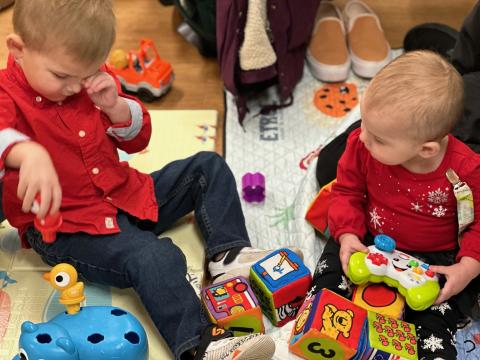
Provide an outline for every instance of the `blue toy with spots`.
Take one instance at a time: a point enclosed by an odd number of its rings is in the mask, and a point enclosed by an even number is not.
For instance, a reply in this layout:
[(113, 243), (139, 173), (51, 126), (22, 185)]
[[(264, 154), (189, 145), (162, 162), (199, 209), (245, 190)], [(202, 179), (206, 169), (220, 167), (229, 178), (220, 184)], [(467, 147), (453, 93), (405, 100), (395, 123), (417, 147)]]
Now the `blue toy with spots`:
[(57, 360), (111, 360), (115, 359), (148, 360), (148, 344), (145, 330), (136, 318), (128, 312), (119, 308), (107, 306), (82, 307), (78, 313), (71, 315), (65, 312), (58, 315), (48, 322), (36, 324), (28, 321), (23, 323), (19, 344), (19, 354), (13, 360), (38, 360), (42, 359)]
[(47, 322), (35, 324), (27, 320), (22, 324), (19, 342), (19, 353), (12, 360), (116, 360), (120, 359), (139, 360), (148, 360), (148, 343), (146, 333), (139, 321), (130, 313), (117, 307), (107, 306), (90, 306), (80, 307), (80, 303), (85, 299), (83, 282), (77, 282), (77, 272), (73, 266), (63, 263), (57, 265), (48, 273), (44, 274), (44, 278), (49, 281), (54, 288), (60, 291), (59, 302), (66, 306), (66, 311), (59, 314)]

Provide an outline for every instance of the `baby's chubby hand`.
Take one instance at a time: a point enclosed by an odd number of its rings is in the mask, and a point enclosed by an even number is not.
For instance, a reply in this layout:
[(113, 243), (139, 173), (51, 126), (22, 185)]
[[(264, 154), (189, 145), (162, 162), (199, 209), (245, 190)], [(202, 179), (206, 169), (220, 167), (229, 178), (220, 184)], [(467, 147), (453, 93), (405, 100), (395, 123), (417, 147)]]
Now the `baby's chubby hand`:
[(357, 235), (350, 233), (345, 233), (339, 236), (340, 251), (339, 255), (343, 270), (346, 275), (348, 271), (348, 263), (350, 258), (353, 253), (358, 252), (368, 252), (368, 248), (361, 242)]
[(87, 78), (83, 81), (83, 85), (93, 103), (102, 109), (107, 109), (111, 108), (115, 106), (118, 100), (118, 91), (116, 82), (112, 76), (105, 72), (100, 71), (95, 74)]
[(429, 269), (439, 274), (443, 274), (446, 278), (446, 282), (440, 292), (435, 302), (436, 305), (440, 304), (448, 300), (453, 296), (461, 292), (470, 282), (472, 280), (478, 276), (480, 272), (480, 263), (476, 260), (470, 257), (462, 257), (459, 263), (448, 266), (431, 265)]

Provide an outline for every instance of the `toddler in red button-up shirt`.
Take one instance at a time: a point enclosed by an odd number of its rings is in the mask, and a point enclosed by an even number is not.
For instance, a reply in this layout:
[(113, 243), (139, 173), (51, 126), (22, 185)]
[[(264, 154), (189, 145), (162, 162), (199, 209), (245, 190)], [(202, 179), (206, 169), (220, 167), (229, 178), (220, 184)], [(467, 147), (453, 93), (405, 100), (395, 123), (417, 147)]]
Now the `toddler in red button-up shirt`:
[[(478, 293), (477, 277), (480, 272), (480, 157), (449, 133), (462, 114), (463, 108), (463, 80), (453, 66), (437, 54), (425, 50), (403, 54), (380, 71), (369, 84), (361, 102), (362, 125), (350, 133), (345, 150), (337, 166), (337, 180), (332, 189), (332, 199), (328, 214), (328, 222), (331, 236), (319, 261), (313, 283), (317, 290), (325, 287), (347, 296), (350, 285), (346, 277), (349, 259), (354, 252), (367, 252), (373, 236), (381, 234), (389, 235), (396, 240), (396, 248), (421, 259), (431, 265), (429, 270), (441, 274), (445, 281), (434, 305), (423, 311), (406, 310), (404, 319), (417, 325), (419, 358), (455, 359), (456, 353), (453, 338), (458, 318), (470, 310)], [(446, 172), (455, 174), (472, 189), (474, 202), (474, 219), (463, 229), (459, 246), (459, 226), (465, 219), (457, 220), (457, 202), (452, 185), (447, 177)], [(433, 341), (442, 345), (436, 349), (428, 345)]]
[[(115, 19), (111, 0), (16, 0), (13, 17), (14, 33), (7, 36), (6, 43), (10, 53), (6, 69), (0, 70), (0, 174), (3, 178), (3, 207), (9, 223), (18, 228), (25, 246), (31, 246), (49, 265), (65, 262), (72, 263), (85, 279), (121, 288), (131, 287), (136, 291), (175, 358), (220, 359), (242, 358), (269, 359), (276, 348), (270, 337), (258, 333), (234, 339), (231, 332), (213, 327), (203, 313), (200, 301), (186, 278), (186, 261), (182, 251), (168, 238), (157, 238), (161, 233), (182, 217), (193, 211), (204, 239), (210, 274), (217, 280), (237, 275), (247, 275), (251, 265), (270, 251), (251, 248), (234, 177), (225, 161), (215, 153), (202, 152), (185, 159), (175, 161), (150, 174), (144, 174), (119, 161), (118, 148), (130, 153), (141, 151), (147, 146), (151, 133), (150, 115), (138, 99), (121, 93), (118, 81), (103, 65), (115, 39)], [(41, 200), (37, 215), (40, 219), (61, 210), (63, 219), (54, 242), (46, 243), (33, 225), (32, 205), (38, 194)]]

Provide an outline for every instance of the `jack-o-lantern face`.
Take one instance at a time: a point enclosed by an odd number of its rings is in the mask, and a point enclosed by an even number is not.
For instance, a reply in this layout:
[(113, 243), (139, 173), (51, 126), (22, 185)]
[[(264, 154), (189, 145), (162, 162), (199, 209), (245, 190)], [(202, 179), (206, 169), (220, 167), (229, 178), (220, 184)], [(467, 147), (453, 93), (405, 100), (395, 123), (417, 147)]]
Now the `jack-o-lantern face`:
[(348, 114), (358, 103), (358, 98), (356, 85), (351, 83), (327, 83), (314, 94), (314, 103), (318, 110), (319, 110), (325, 114), (334, 117), (342, 117)]

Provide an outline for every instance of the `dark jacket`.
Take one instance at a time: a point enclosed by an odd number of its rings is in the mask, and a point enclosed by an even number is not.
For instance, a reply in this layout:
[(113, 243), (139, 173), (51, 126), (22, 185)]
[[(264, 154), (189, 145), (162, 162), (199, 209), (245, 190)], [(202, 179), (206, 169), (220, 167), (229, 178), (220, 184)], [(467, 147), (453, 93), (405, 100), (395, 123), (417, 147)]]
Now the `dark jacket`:
[(480, 152), (480, 3), (477, 3), (465, 19), (459, 34), (452, 56), (452, 63), (463, 76), (465, 89), (465, 108), (462, 118), (452, 131), (452, 134), (464, 142), (479, 154)]
[(239, 65), (239, 50), (243, 40), (248, 4), (248, 0), (222, 0), (217, 2), (217, 25), (216, 29), (217, 39), (217, 52), (221, 73), (226, 89), (235, 96), (240, 122), (242, 122), (247, 111), (246, 100), (247, 91), (252, 88), (263, 88), (276, 82), (281, 100), (286, 101), (291, 97), (294, 87), (302, 77), (305, 53), (312, 30), (318, 5), (321, 0), (267, 0), (267, 16), (271, 31), (271, 39), (278, 61), (272, 66), (258, 70), (242, 71)]

